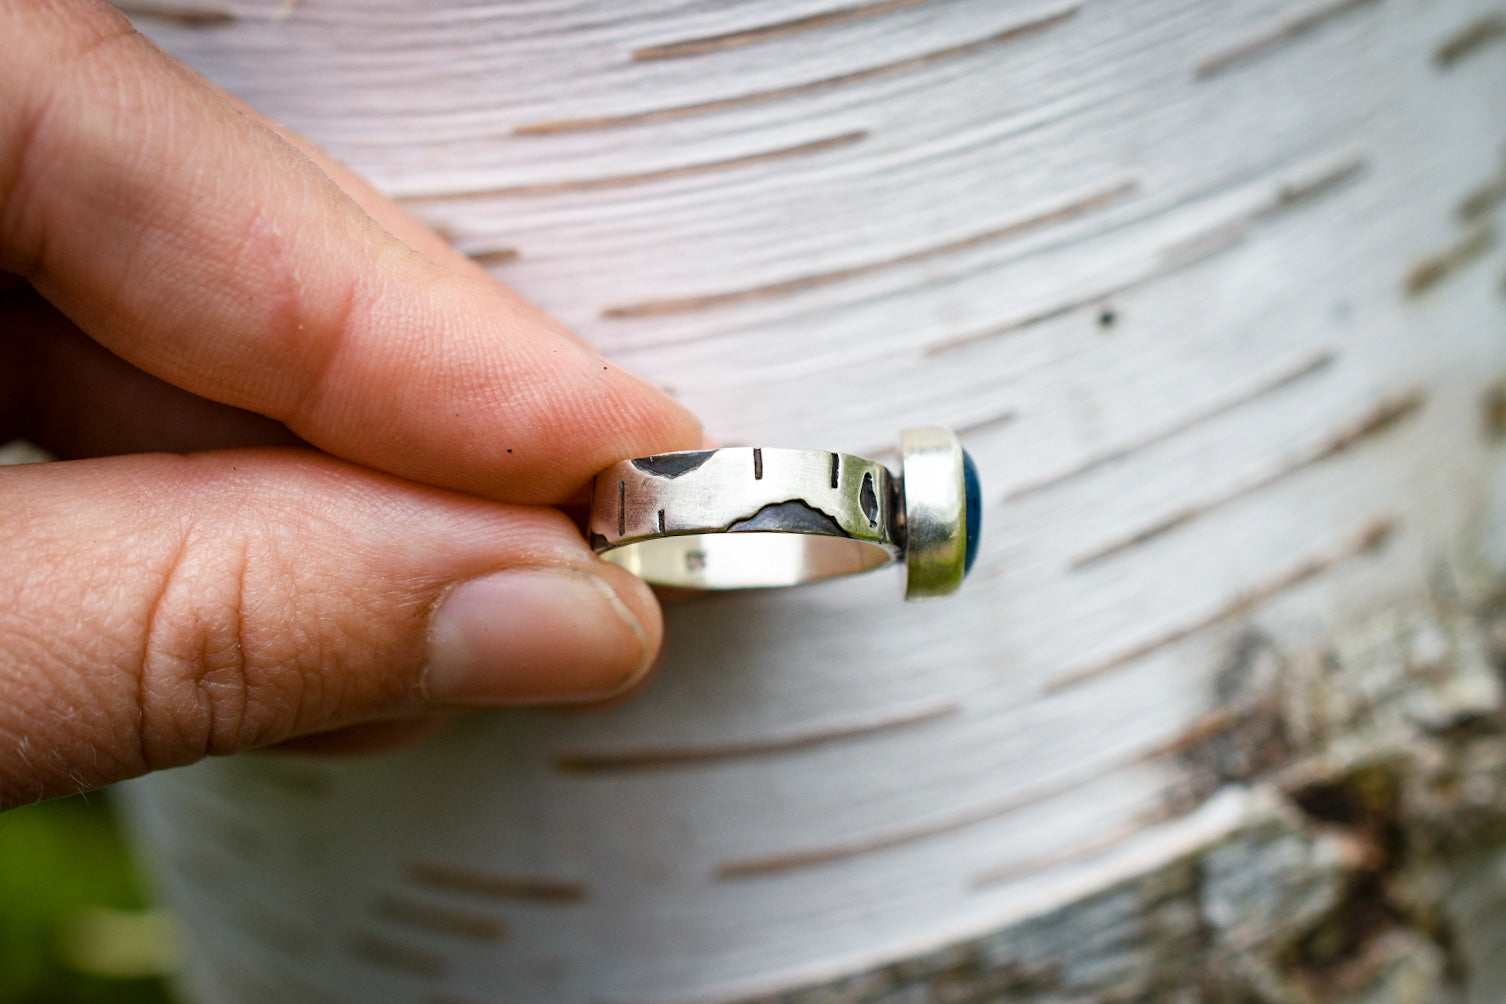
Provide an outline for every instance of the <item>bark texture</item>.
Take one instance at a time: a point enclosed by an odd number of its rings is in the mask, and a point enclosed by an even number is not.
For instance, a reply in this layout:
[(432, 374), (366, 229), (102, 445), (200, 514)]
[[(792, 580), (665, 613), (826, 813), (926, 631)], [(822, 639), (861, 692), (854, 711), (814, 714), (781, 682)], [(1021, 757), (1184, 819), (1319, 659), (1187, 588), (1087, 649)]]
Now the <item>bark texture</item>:
[[(1183, 794), (1204, 816), (1238, 820), (1214, 840), (1193, 839), (1156, 867), (1020, 923), (882, 968), (791, 992), (746, 999), (747, 1004), (975, 1004), (988, 1001), (1334, 1002), (1408, 1004), (1499, 1001), (1506, 977), (1506, 714), (1501, 681), (1506, 662), (1506, 613), (1498, 598), (1472, 610), (1450, 595), (1419, 608), (1388, 613), (1316, 652), (1287, 656), (1253, 633), (1225, 672), (1233, 692), (1224, 718), (1172, 754), (1193, 765), (1192, 785)], [(1274, 687), (1246, 690), (1262, 674)]]
[(1498, 678), (1490, 663), (1491, 585), (1506, 562), (1501, 446), (1506, 427), (1506, 263), (1498, 236), (1506, 193), (1506, 34), (1500, 0), (1063, 0), (455, 1), (343, 0), (123, 3), (161, 44), (375, 180), (493, 271), (622, 362), (681, 395), (724, 442), (825, 449), (886, 459), (899, 427), (951, 424), (978, 461), (987, 494), (982, 555), (965, 591), (947, 603), (904, 606), (891, 576), (684, 603), (670, 613), (666, 667), (645, 699), (597, 715), (478, 715), (421, 749), (358, 764), (240, 758), (151, 779), (133, 794), (143, 841), (196, 943), (190, 986), (202, 1000), (639, 1002), (1058, 1000), (1492, 1000), (1503, 936)]

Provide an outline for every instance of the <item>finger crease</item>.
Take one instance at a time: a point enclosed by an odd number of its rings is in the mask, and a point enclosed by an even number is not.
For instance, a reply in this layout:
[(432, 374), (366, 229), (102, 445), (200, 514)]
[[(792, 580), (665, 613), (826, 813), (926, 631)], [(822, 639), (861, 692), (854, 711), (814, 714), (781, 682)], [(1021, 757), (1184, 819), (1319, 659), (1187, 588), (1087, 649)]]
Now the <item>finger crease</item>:
[(351, 281), (339, 299), (334, 301), (320, 324), (314, 325), (299, 324), (300, 330), (314, 334), (298, 355), (298, 367), (287, 372), (297, 379), (297, 387), (290, 396), (288, 405), (281, 413), (271, 415), (297, 434), (304, 435), (318, 424), (314, 418), (322, 409), (330, 387), (337, 361), (349, 340), (358, 297), (358, 282)]
[(151, 683), (160, 674), (168, 671), (163, 663), (169, 661), (167, 644), (160, 637), (164, 632), (173, 585), (187, 559), (188, 535), (184, 534), (178, 541), (147, 609), (137, 677), (137, 718), (136, 727), (142, 767), (149, 770), (175, 765), (175, 761), (164, 753), (156, 736), (158, 729), (153, 721), (153, 706), (158, 702)]

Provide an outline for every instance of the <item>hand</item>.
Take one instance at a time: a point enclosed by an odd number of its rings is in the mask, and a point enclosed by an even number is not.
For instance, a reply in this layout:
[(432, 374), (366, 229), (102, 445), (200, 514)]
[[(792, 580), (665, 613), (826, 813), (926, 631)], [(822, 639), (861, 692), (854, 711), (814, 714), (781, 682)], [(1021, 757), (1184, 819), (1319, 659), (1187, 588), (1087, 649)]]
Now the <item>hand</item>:
[(640, 675), (657, 652), (662, 626), (653, 596), (637, 579), (594, 558), (559, 505), (614, 460), (699, 445), (698, 423), (664, 395), (607, 363), (346, 172), (281, 134), (155, 49), (110, 8), (92, 0), (0, 0), (0, 440), (21, 436), (75, 461), (0, 469), (0, 808), (195, 760), (366, 722), (400, 720), (451, 707), (591, 699), (616, 692)]

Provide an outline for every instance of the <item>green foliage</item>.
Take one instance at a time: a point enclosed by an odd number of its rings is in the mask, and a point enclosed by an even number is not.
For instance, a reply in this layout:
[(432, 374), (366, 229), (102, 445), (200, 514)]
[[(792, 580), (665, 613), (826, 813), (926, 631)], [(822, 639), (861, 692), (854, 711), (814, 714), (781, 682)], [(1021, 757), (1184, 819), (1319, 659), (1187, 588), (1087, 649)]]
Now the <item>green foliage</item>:
[(0, 813), (0, 1004), (165, 1004), (172, 999), (158, 974), (169, 964), (175, 949), (160, 912), (149, 910), (104, 795), (62, 799)]

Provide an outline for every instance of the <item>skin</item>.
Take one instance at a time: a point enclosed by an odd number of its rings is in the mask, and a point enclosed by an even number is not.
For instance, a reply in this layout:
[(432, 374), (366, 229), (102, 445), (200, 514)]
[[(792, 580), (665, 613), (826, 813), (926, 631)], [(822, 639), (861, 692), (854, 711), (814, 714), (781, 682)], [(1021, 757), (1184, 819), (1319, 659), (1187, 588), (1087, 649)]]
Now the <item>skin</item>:
[(413, 734), (417, 723), (459, 707), (594, 701), (634, 685), (658, 651), (662, 624), (655, 598), (639, 580), (595, 558), (559, 507), (579, 495), (596, 471), (622, 458), (699, 446), (699, 423), (665, 395), (601, 358), (340, 166), (260, 118), (154, 48), (108, 5), (87, 0), (0, 0), (0, 436), (42, 444), (67, 462), (0, 468), (0, 694), (0, 809), (215, 755), (280, 743), (355, 746)]

